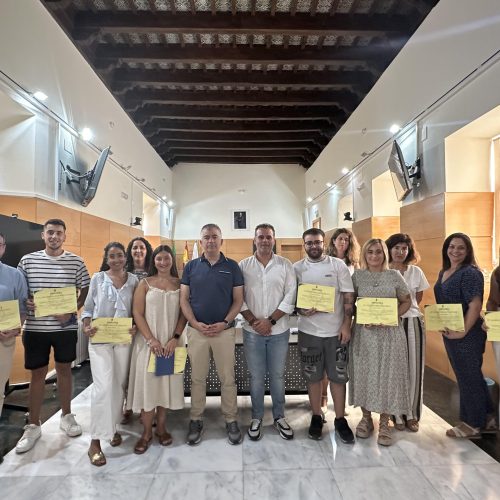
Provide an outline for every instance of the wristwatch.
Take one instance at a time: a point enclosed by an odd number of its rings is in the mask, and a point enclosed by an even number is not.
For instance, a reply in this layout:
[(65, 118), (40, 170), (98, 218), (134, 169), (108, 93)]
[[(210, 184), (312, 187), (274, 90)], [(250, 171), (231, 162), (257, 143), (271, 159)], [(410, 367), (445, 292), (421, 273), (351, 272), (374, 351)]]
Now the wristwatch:
[(173, 338), (175, 339), (179, 339), (181, 336), (181, 334), (179, 333), (174, 333)]
[(270, 316), (267, 318), (273, 326), (276, 325), (277, 321), (276, 320), (271, 317), (273, 316)]

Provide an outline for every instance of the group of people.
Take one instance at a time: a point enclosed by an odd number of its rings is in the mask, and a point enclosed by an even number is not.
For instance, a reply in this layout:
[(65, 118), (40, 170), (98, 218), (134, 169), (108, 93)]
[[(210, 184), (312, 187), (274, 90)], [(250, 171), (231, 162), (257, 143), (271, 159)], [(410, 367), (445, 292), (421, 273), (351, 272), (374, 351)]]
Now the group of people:
[[(362, 407), (362, 417), (355, 430), (357, 438), (368, 438), (374, 431), (373, 413), (379, 413), (378, 443), (388, 447), (393, 441), (391, 420), (395, 429), (418, 432), (421, 415), (425, 346), (425, 334), (419, 302), (429, 285), (422, 270), (416, 266), (419, 256), (411, 236), (397, 233), (386, 240), (370, 239), (360, 248), (353, 233), (345, 228), (337, 229), (327, 243), (322, 229), (308, 228), (302, 236), (306, 257), (294, 264), (275, 253), (275, 228), (266, 222), (255, 227), (254, 254), (238, 263), (221, 253), (222, 233), (216, 224), (203, 225), (200, 236), (202, 256), (187, 263), (180, 279), (171, 247), (162, 244), (154, 250), (145, 238), (134, 238), (126, 248), (117, 241), (105, 246), (101, 270), (90, 278), (82, 259), (63, 248), (66, 235), (65, 222), (59, 219), (50, 219), (42, 226), (45, 249), (23, 256), (17, 270), (0, 263), (0, 300), (19, 300), (26, 368), (32, 372), (29, 396), (29, 421), (16, 447), (17, 454), (29, 451), (41, 436), (40, 412), (51, 348), (54, 352), (61, 411), (60, 428), (70, 437), (83, 433), (71, 410), (71, 364), (76, 358), (77, 314), (36, 317), (33, 294), (42, 289), (73, 286), (78, 290), (77, 308), (82, 308), (83, 333), (91, 339), (99, 331), (91, 322), (97, 318), (133, 318), (130, 343), (89, 343), (92, 377), (90, 443), (88, 453), (91, 464), (101, 466), (107, 462), (100, 441), (119, 446), (123, 440), (117, 425), (129, 423), (132, 413), (140, 413), (143, 431), (133, 450), (136, 454), (146, 453), (153, 439), (153, 424), (156, 420), (155, 437), (163, 447), (173, 443), (167, 428), (167, 411), (184, 407), (183, 374), (159, 376), (149, 371), (150, 356), (172, 356), (176, 348), (187, 345), (191, 368), (191, 407), (186, 443), (194, 446), (202, 440), (207, 376), (212, 355), (221, 384), (221, 408), (230, 445), (241, 443), (235, 379), (235, 319), (241, 312), (244, 350), (249, 372), (252, 414), (246, 435), (255, 442), (263, 436), (265, 378), (268, 373), (274, 427), (282, 438), (290, 441), (295, 433), (285, 417), (285, 369), (290, 333), (290, 314), (298, 312), (298, 347), (312, 413), (308, 434), (311, 439), (322, 439), (328, 385), (333, 399), (335, 433), (343, 443), (354, 443), (354, 435), (345, 417), (347, 385), (350, 405)], [(493, 408), (481, 370), (486, 334), (480, 315), (483, 298), (483, 276), (476, 263), (469, 236), (456, 232), (445, 240), (442, 252), (443, 265), (434, 289), (437, 303), (461, 303), (466, 331), (460, 332), (444, 329), (441, 334), (460, 388), (460, 424), (446, 431), (447, 436), (473, 438), (496, 429)], [(355, 300), (365, 297), (397, 298), (399, 325), (357, 324)], [(335, 288), (333, 312), (296, 308), (297, 284), (324, 285)], [(21, 329), (0, 332), (0, 384), (3, 388), (10, 372), (15, 340)], [(488, 311), (500, 308), (500, 268), (493, 271)], [(0, 260), (8, 243), (0, 233)]]

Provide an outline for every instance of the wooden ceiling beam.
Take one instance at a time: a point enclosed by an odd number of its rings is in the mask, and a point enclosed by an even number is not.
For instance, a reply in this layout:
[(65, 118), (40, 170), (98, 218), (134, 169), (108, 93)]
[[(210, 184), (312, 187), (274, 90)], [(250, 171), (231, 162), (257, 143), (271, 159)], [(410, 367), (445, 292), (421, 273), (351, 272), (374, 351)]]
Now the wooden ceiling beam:
[(139, 106), (148, 103), (212, 105), (255, 106), (259, 105), (288, 106), (329, 106), (336, 105), (347, 112), (352, 112), (360, 100), (355, 94), (345, 91), (249, 91), (189, 91), (146, 89), (138, 89), (127, 93), (122, 96), (121, 101), (125, 109), (129, 111), (136, 111)]
[(329, 121), (323, 120), (296, 122), (286, 121), (273, 121), (268, 123), (256, 122), (220, 122), (196, 120), (181, 120), (161, 119), (153, 126), (146, 126), (141, 129), (145, 136), (152, 136), (161, 130), (176, 131), (184, 131), (188, 130), (201, 132), (206, 131), (239, 133), (248, 131), (261, 132), (286, 131), (290, 132), (297, 131), (303, 131), (316, 132), (325, 130), (328, 131), (335, 129)]
[[(172, 140), (185, 142), (194, 141), (198, 143), (204, 142), (211, 143), (216, 141), (223, 142), (240, 142), (242, 139), (241, 133), (236, 134), (233, 132), (198, 132), (190, 130), (186, 131), (159, 131), (149, 138), (149, 142), (156, 147), (166, 144)], [(330, 138), (322, 135), (322, 132), (289, 132), (275, 131), (272, 133), (247, 131), (244, 136), (246, 141), (257, 141), (261, 143), (287, 142), (296, 143), (303, 141), (311, 141), (321, 147), (325, 147)]]
[(357, 68), (366, 68), (371, 60), (391, 60), (398, 54), (398, 47), (394, 47), (383, 44), (376, 44), (356, 47), (344, 46), (338, 47), (324, 46), (320, 49), (308, 46), (301, 50), (291, 50), (282, 46), (274, 45), (270, 48), (260, 45), (253, 45), (222, 46), (203, 45), (199, 47), (195, 44), (188, 44), (183, 47), (179, 44), (152, 45), (136, 44), (132, 46), (121, 44), (114, 46), (100, 42), (96, 47), (93, 60), (94, 66), (98, 69), (113, 69), (125, 62), (142, 63), (178, 63), (191, 64), (195, 63), (230, 64), (294, 64), (327, 65), (338, 64), (344, 67)]
[(115, 70), (108, 80), (112, 89), (118, 92), (136, 85), (232, 85), (273, 86), (282, 85), (287, 87), (348, 88), (355, 86), (365, 87), (373, 85), (374, 79), (371, 72), (358, 70), (346, 71), (300, 71), (296, 72), (288, 71), (279, 72), (275, 71), (253, 71), (235, 70), (231, 71), (199, 70), (178, 70), (174, 71), (133, 69), (120, 68)]
[(190, 141), (168, 140), (157, 150), (162, 154), (171, 150), (182, 150), (186, 149), (191, 150), (205, 149), (242, 150), (277, 150), (302, 149), (307, 150), (314, 154), (319, 154), (322, 148), (313, 141), (296, 141), (292, 142), (280, 141), (273, 142), (251, 141), (227, 142), (222, 141), (206, 142), (199, 142), (195, 140)]
[(207, 158), (202, 156), (198, 157), (181, 156), (177, 156), (173, 158), (167, 156), (163, 158), (166, 163), (170, 165), (174, 165), (178, 163), (203, 163), (205, 164), (210, 163), (217, 164), (215, 163), (250, 164), (299, 164), (306, 168), (310, 168), (312, 161), (304, 159), (303, 157), (289, 157), (285, 156), (281, 157), (229, 157), (231, 156), (213, 157)]
[(218, 156), (249, 157), (260, 157), (265, 156), (269, 157), (292, 156), (298, 156), (311, 155), (307, 149), (300, 148), (279, 150), (278, 149), (264, 150), (254, 149), (256, 150), (224, 149), (207, 149), (185, 150), (174, 148), (169, 148), (169, 151), (161, 151), (162, 155), (176, 156), (180, 155), (185, 156), (203, 156), (207, 157)]
[(141, 108), (136, 112), (132, 116), (135, 122), (141, 124), (149, 122), (152, 126), (157, 118), (170, 118), (207, 119), (256, 120), (256, 121), (263, 120), (277, 119), (284, 120), (297, 120), (326, 119), (338, 122), (345, 119), (346, 115), (337, 106), (316, 106), (295, 108), (291, 107), (284, 108), (268, 106), (260, 108), (255, 107), (249, 108), (244, 108), (240, 107), (234, 108), (190, 106), (167, 105), (157, 104), (150, 104)]
[(364, 14), (351, 14), (338, 13), (334, 16), (324, 13), (317, 13), (313, 16), (305, 12), (288, 13), (278, 12), (273, 15), (271, 12), (238, 12), (237, 17), (231, 12), (197, 12), (193, 16), (191, 12), (145, 11), (136, 12), (120, 11), (111, 12), (109, 10), (96, 13), (88, 11), (78, 11), (74, 19), (72, 36), (75, 41), (84, 41), (98, 31), (102, 33), (187, 33), (248, 34), (261, 35), (276, 34), (305, 36), (310, 35), (336, 36), (340, 35), (381, 36), (391, 33), (401, 33), (409, 31), (412, 24), (406, 16), (393, 16), (391, 20), (381, 14), (368, 15)]

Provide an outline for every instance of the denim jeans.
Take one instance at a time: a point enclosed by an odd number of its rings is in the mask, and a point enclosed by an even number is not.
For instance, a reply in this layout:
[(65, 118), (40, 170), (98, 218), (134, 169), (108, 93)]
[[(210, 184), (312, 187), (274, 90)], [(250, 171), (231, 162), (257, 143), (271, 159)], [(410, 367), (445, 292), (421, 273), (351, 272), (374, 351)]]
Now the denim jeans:
[(287, 356), (290, 331), (288, 330), (280, 334), (268, 336), (262, 336), (255, 333), (243, 330), (245, 355), (250, 375), (250, 390), (252, 405), (252, 418), (262, 419), (264, 414), (265, 376), (269, 372), (270, 391), (272, 399), (274, 419), (284, 417), (285, 393), (285, 386), (284, 373)]

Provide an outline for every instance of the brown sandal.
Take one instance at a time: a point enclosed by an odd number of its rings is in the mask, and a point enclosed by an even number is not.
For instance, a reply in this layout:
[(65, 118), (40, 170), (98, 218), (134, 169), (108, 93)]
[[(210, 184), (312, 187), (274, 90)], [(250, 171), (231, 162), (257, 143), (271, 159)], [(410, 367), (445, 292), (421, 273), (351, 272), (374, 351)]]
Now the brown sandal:
[(453, 438), (464, 439), (481, 439), (481, 431), (477, 428), (471, 426), (464, 422), (460, 422), (457, 426), (451, 428), (446, 431), (446, 436)]
[(133, 418), (133, 411), (131, 410), (125, 410), (122, 415), (121, 425), (126, 425), (130, 424)]
[(171, 434), (167, 431), (163, 432), (165, 433), (156, 433), (157, 439), (158, 437), (158, 442), (163, 446), (169, 446), (173, 441)]
[(121, 445), (122, 443), (122, 437), (117, 431), (110, 442), (110, 444), (112, 447), (116, 447)]
[(386, 414), (381, 414), (379, 422), (379, 433), (377, 441), (379, 445), (388, 446), (392, 445), (392, 441), (391, 430), (389, 426), (389, 422), (390, 416)]
[(415, 419), (408, 419), (406, 423), (406, 427), (412, 432), (418, 432), (419, 428), (419, 421)]
[(134, 447), (134, 453), (137, 454), (144, 454), (148, 449), (151, 443), (152, 439), (152, 437), (147, 440), (141, 437), (136, 443)]
[(363, 439), (367, 438), (370, 436), (374, 429), (373, 421), (371, 417), (372, 416), (363, 415), (363, 417), (356, 427), (356, 436)]
[(102, 451), (92, 453), (89, 448), (88, 453), (88, 454), (90, 461), (91, 464), (97, 467), (100, 467), (106, 465), (106, 459)]

